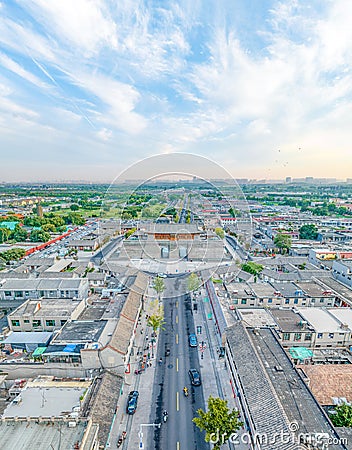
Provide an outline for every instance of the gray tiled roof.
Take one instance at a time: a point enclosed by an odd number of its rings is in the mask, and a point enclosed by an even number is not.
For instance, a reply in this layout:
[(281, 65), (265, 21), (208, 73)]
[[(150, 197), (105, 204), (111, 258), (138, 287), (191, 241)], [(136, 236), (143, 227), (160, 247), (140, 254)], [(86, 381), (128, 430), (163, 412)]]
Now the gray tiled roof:
[[(229, 346), (232, 350), (232, 355), (248, 408), (257, 433), (266, 433), (269, 437), (281, 432), (288, 432), (289, 423), (297, 423), (299, 427), (298, 433), (329, 433), (330, 437), (336, 437), (334, 430), (324, 413), (275, 337), (272, 329), (260, 329), (259, 334), (252, 331), (246, 331), (242, 324), (239, 322), (227, 329), (227, 339)], [(283, 442), (261, 443), (261, 449), (267, 450), (297, 448), (297, 446)], [(342, 445), (336, 444), (328, 447), (332, 449), (344, 449)]]

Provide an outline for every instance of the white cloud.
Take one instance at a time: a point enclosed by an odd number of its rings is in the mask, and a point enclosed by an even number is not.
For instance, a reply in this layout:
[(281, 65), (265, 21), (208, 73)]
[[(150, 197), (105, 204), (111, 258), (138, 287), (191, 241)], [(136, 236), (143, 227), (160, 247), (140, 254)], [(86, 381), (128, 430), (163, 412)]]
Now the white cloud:
[(0, 64), (8, 70), (14, 73), (33, 84), (40, 88), (48, 89), (48, 85), (41, 80), (30, 72), (26, 70), (20, 65), (3, 53), (0, 52)]
[(102, 74), (96, 73), (92, 74), (87, 72), (73, 73), (67, 73), (73, 83), (88, 91), (99, 99), (99, 101), (103, 102), (103, 106), (96, 118), (101, 121), (133, 135), (141, 132), (146, 127), (147, 123), (145, 119), (142, 115), (136, 113), (134, 109), (140, 98), (138, 91), (132, 86), (112, 79)]
[(104, 2), (97, 0), (60, 0), (59, 2), (42, 0), (27, 0), (24, 6), (30, 10), (37, 21), (41, 22), (46, 28), (55, 34), (57, 39), (84, 50), (85, 56), (92, 57), (104, 44), (115, 49), (117, 45), (116, 25), (110, 17), (108, 9), (104, 6)]
[(98, 138), (105, 142), (111, 140), (112, 135), (112, 131), (105, 128), (103, 128), (97, 132), (97, 134)]

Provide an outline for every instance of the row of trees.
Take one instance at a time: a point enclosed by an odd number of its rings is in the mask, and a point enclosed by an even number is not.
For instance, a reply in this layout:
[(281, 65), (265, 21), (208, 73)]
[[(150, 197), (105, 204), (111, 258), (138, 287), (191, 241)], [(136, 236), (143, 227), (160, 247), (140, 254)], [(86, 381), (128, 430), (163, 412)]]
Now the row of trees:
[(33, 230), (30, 232), (23, 227), (18, 222), (13, 230), (5, 227), (0, 227), (0, 243), (9, 242), (24, 242), (29, 238), (31, 242), (46, 242), (51, 238), (50, 233), (60, 233), (65, 231), (68, 224), (78, 225), (82, 225), (85, 223), (85, 219), (79, 214), (73, 212), (61, 217), (52, 213), (51, 213), (41, 217), (33, 215), (33, 216), (24, 217), (23, 224), (28, 227), (33, 227)]
[(0, 253), (0, 258), (6, 262), (6, 263), (12, 261), (17, 261), (22, 258), (25, 254), (26, 252), (24, 249), (20, 248), (13, 248), (11, 249), (10, 249)]
[(0, 228), (0, 243), (3, 243), (8, 241), (21, 242), (26, 240), (28, 236), (28, 232), (24, 229), (18, 224), (17, 223), (13, 231), (7, 228), (3, 227)]
[[(207, 412), (199, 408), (197, 412), (198, 416), (192, 420), (200, 430), (205, 432), (205, 441), (213, 444), (213, 450), (219, 450), (222, 445), (227, 442), (234, 433), (244, 425), (239, 419), (239, 412), (234, 409), (230, 409), (226, 400), (210, 396), (208, 399), (208, 405)], [(164, 280), (160, 277), (156, 277), (153, 283), (153, 287), (158, 295), (159, 301), (152, 304), (153, 313), (149, 316), (148, 325), (152, 327), (154, 333), (163, 328), (164, 322), (164, 311), (163, 307), (160, 303), (160, 298), (161, 294), (165, 289), (165, 285)], [(188, 290), (192, 292), (199, 289), (201, 281), (197, 274), (193, 273), (188, 277), (187, 284)]]
[[(292, 243), (292, 237), (288, 234), (282, 233), (278, 233), (274, 239), (274, 243), (281, 253), (287, 253), (291, 247)], [(299, 235), (300, 239), (314, 240), (317, 239), (318, 234), (318, 230), (315, 224), (307, 224), (300, 227), (299, 231)]]

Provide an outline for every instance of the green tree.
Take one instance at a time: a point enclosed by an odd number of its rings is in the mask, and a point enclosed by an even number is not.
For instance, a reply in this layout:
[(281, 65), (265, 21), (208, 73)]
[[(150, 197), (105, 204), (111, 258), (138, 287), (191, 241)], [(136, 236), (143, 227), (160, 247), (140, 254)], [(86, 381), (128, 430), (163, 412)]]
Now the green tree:
[(215, 232), (217, 235), (218, 236), (222, 239), (225, 237), (225, 233), (223, 229), (221, 227), (217, 227), (216, 229), (215, 227)]
[(198, 417), (194, 417), (193, 421), (200, 430), (206, 432), (205, 438), (205, 442), (210, 442), (214, 444), (213, 449), (215, 450), (219, 450), (224, 443), (226, 443), (233, 433), (243, 426), (243, 423), (239, 421), (239, 412), (234, 409), (229, 408), (226, 400), (210, 396), (208, 399), (208, 411), (206, 412), (201, 409), (197, 410)]
[(56, 228), (57, 229), (55, 225), (51, 223), (47, 223), (42, 226), (42, 230), (48, 232), (56, 232)]
[(284, 253), (288, 251), (288, 250), (291, 246), (292, 242), (291, 236), (282, 233), (278, 233), (275, 237), (274, 239), (274, 243), (280, 250), (280, 251)]
[(77, 211), (79, 210), (79, 206), (76, 204), (71, 204), (70, 206), (70, 210), (73, 211)]
[(50, 241), (50, 235), (48, 232), (41, 230), (35, 230), (37, 229), (31, 231), (30, 238), (31, 242), (47, 242), (49, 239)]
[(15, 228), (11, 237), (17, 242), (21, 242), (26, 241), (27, 237), (28, 239), (28, 234), (27, 230), (23, 229), (20, 225), (17, 224)]
[(242, 268), (242, 270), (253, 275), (258, 276), (263, 269), (264, 267), (261, 265), (257, 263), (250, 261), (251, 262), (244, 263), (241, 268)]
[(24, 249), (20, 248), (13, 248), (1, 253), (0, 252), (0, 257), (7, 262), (11, 261), (15, 261), (20, 259), (24, 256), (26, 252)]
[(201, 284), (201, 280), (200, 279), (197, 275), (196, 273), (191, 273), (188, 278), (187, 280), (187, 284), (188, 290), (191, 292), (195, 292), (193, 291), (198, 290)]
[(155, 289), (156, 293), (157, 291), (159, 302), (160, 300), (161, 293), (165, 290), (165, 285), (164, 281), (161, 277), (157, 277), (154, 279), (153, 286), (153, 288)]
[(133, 228), (127, 231), (126, 232), (124, 235), (127, 240), (132, 234), (134, 234), (137, 229), (138, 228)]
[(5, 242), (9, 239), (11, 232), (8, 228), (4, 227), (1, 227), (0, 230), (0, 243), (4, 243)]
[(149, 316), (148, 323), (148, 325), (152, 327), (154, 333), (156, 333), (158, 329), (164, 329), (163, 326), (165, 324), (164, 317), (164, 312), (162, 306), (158, 308), (157, 312)]
[(330, 415), (331, 420), (335, 427), (352, 427), (352, 405), (348, 405), (345, 403), (342, 404), (335, 407), (335, 413)]
[(63, 219), (66, 224), (84, 225), (85, 223), (85, 219), (79, 214), (75, 212), (72, 212), (67, 215), (63, 216)]
[(316, 225), (314, 224), (305, 224), (307, 225), (302, 225), (299, 230), (299, 233), (300, 239), (305, 239), (314, 240), (316, 239), (318, 235), (318, 231)]

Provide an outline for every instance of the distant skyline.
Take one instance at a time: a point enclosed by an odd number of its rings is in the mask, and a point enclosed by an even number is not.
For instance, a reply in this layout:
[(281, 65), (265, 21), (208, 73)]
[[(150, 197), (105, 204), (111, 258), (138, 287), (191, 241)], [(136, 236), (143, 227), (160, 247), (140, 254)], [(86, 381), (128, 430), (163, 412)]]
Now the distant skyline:
[(153, 155), (186, 152), (200, 155), (218, 162), (235, 178), (276, 179), (313, 177), (346, 179), (352, 177), (352, 125), (352, 81), (351, 72), (352, 50), (352, 2), (348, 0), (282, 0), (216, 0), (204, 2), (197, 0), (153, 1), (75, 0), (33, 0), (4, 2), (0, 1), (0, 181), (73, 180), (108, 182), (139, 160)]

